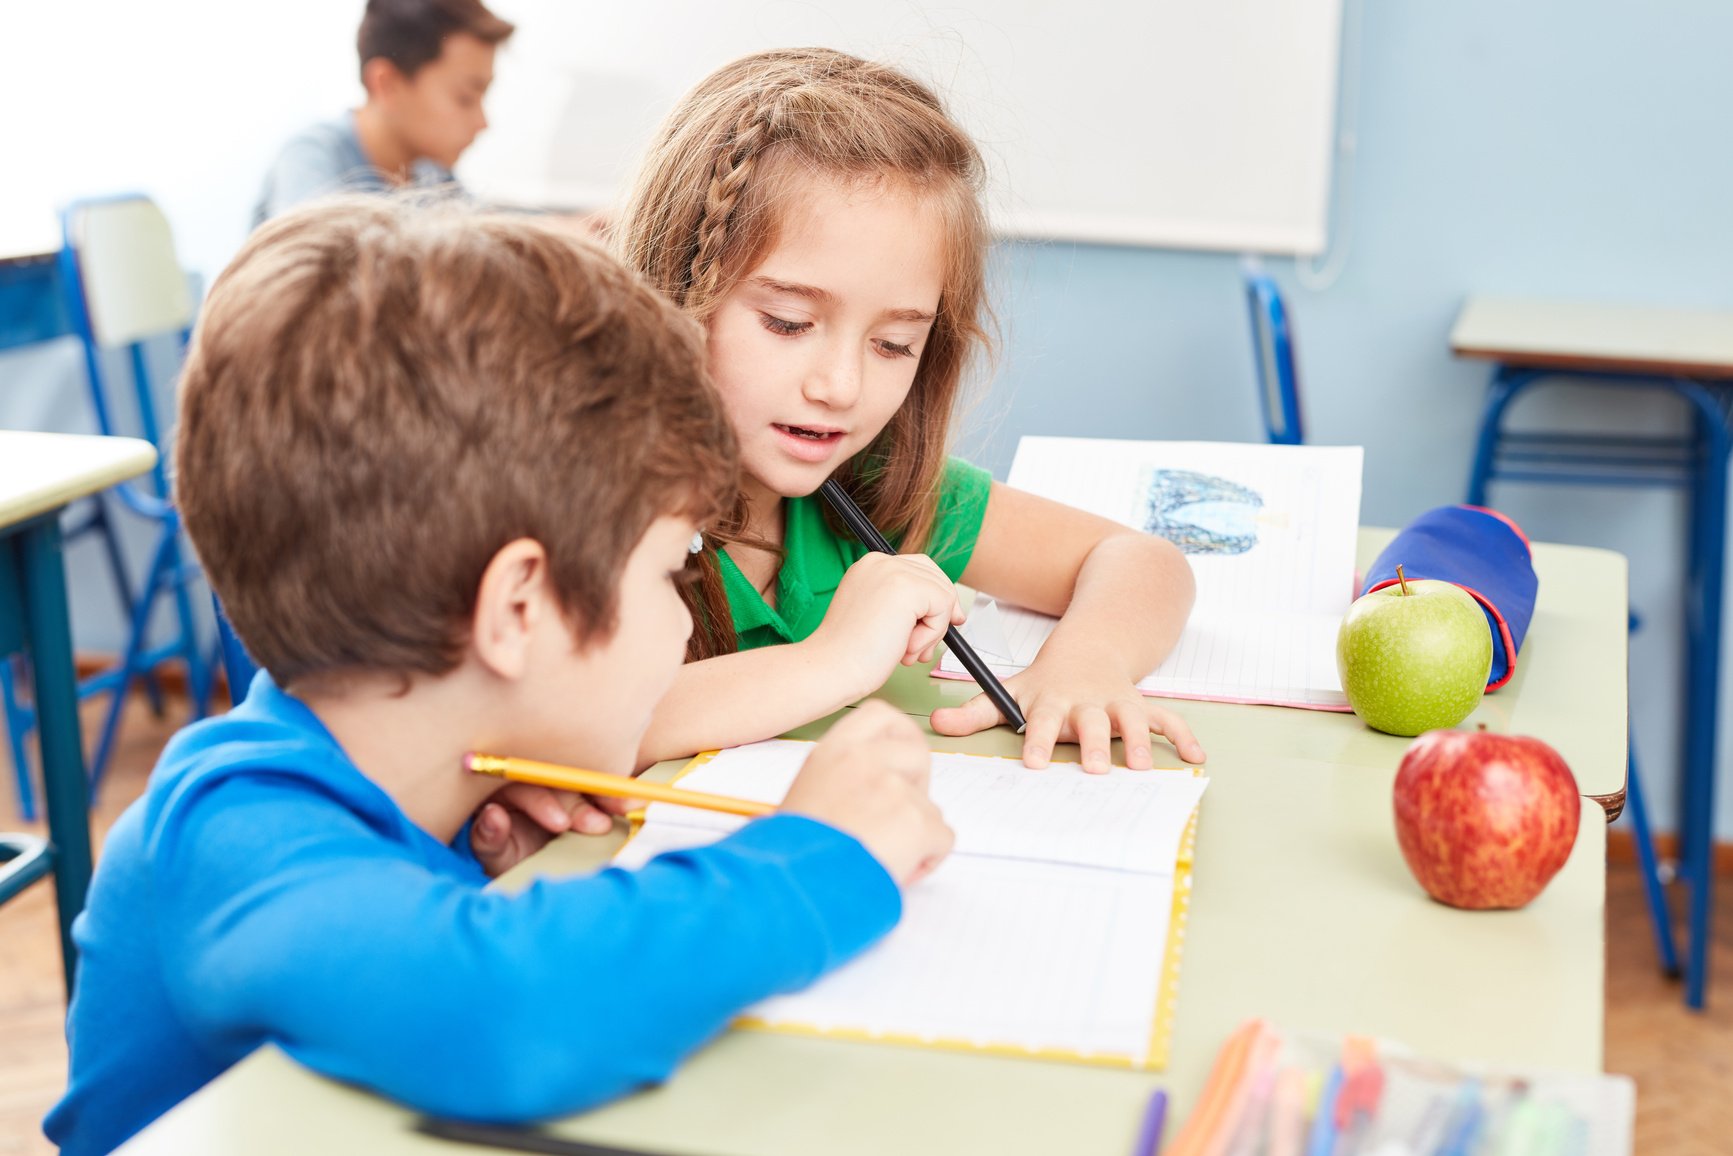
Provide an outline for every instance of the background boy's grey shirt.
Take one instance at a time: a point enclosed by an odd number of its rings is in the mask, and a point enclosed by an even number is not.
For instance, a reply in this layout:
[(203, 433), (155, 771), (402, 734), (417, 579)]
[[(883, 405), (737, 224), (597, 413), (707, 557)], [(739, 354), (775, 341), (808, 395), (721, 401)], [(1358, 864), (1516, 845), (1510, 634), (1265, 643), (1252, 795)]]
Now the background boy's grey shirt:
[[(315, 125), (298, 134), (286, 144), (267, 173), (252, 221), (253, 228), (299, 203), (338, 191), (384, 192), (396, 187), (370, 162), (360, 143), (353, 111), (334, 120)], [(462, 191), (451, 171), (431, 160), (421, 159), (412, 164), (410, 185), (417, 188), (447, 186), (456, 191)]]

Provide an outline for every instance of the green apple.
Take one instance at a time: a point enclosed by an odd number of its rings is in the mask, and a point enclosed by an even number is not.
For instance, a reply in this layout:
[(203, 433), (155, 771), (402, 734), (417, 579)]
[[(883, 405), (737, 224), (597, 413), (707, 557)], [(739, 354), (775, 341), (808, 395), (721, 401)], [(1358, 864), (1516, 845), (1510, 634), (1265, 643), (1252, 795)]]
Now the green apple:
[(1414, 736), (1427, 731), (1453, 727), (1468, 716), (1483, 696), (1492, 661), (1492, 635), (1481, 606), (1467, 592), (1452, 583), (1432, 580), (1406, 580), (1398, 567), (1398, 583), (1362, 596), (1351, 605), (1338, 634), (1337, 661), (1342, 687), (1354, 712), (1371, 728), (1395, 735)]

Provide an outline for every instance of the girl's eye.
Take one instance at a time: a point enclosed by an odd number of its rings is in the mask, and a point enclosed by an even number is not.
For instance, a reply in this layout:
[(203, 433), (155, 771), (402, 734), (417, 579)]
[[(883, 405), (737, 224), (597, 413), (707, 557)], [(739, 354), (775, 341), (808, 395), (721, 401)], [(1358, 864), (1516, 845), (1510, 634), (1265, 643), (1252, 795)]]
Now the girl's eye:
[(899, 344), (882, 340), (877, 343), (879, 347), (887, 356), (896, 358), (913, 357), (912, 343), (908, 344)]
[(782, 319), (766, 313), (760, 313), (761, 324), (771, 332), (785, 336), (795, 336), (812, 328), (812, 322), (795, 322)]

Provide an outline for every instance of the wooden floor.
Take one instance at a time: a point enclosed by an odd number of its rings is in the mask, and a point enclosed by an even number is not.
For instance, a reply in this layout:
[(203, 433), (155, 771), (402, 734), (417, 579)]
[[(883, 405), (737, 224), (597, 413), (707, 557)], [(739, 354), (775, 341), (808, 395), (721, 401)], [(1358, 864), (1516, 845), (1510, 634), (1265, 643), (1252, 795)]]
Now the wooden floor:
[[(1682, 1006), (1678, 987), (1659, 976), (1636, 869), (1616, 866), (1609, 872), (1607, 1068), (1635, 1076), (1639, 1089), (1636, 1151), (1644, 1156), (1715, 1156), (1733, 1151), (1733, 879), (1721, 880), (1713, 974), (1718, 977), (1715, 1002), (1708, 1014), (1689, 1014)], [(50, 887), (40, 884), (0, 911), (0, 1156), (52, 1152), (40, 1131), (40, 1119), (64, 1088), (66, 1055), (62, 1029), (62, 992)], [(133, 704), (112, 771), (95, 810), (97, 839), (141, 789), (160, 746), (183, 720), (184, 708), (171, 707), (170, 718), (154, 720), (141, 702)], [(7, 766), (0, 782), (0, 830), (22, 830)]]

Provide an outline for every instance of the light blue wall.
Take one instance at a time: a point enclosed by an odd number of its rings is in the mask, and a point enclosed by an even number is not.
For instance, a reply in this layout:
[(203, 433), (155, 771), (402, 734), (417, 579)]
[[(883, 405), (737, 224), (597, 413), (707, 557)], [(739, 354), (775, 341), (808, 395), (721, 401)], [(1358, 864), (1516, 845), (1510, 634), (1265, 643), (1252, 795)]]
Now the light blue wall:
[[(1397, 525), (1428, 507), (1462, 498), (1485, 368), (1450, 357), (1446, 336), (1466, 294), (1496, 293), (1733, 308), (1733, 100), (1728, 99), (1733, 6), (1723, 0), (1522, 0), (1362, 0), (1365, 6), (1350, 260), (1337, 284), (1319, 293), (1299, 287), (1289, 261), (1269, 261), (1295, 316), (1310, 438), (1367, 446), (1363, 519)], [(1031, 433), (1246, 440), (1260, 435), (1236, 257), (1049, 244), (1006, 246), (1001, 252), (1003, 353), (994, 387), (968, 424), (963, 448), (1003, 477), (1018, 436)], [(1645, 625), (1632, 642), (1634, 731), (1657, 813), (1670, 826), (1678, 745), (1681, 501), (1671, 492), (1506, 487), (1493, 496), (1538, 538), (1607, 546), (1631, 557), (1632, 600)], [(1536, 396), (1527, 412), (1554, 424), (1581, 419), (1660, 430), (1679, 428), (1674, 406), (1644, 395), (1590, 390)], [(1722, 774), (1721, 834), (1733, 838), (1733, 776)], [(1722, 734), (1722, 767), (1733, 762), (1733, 733)]]

